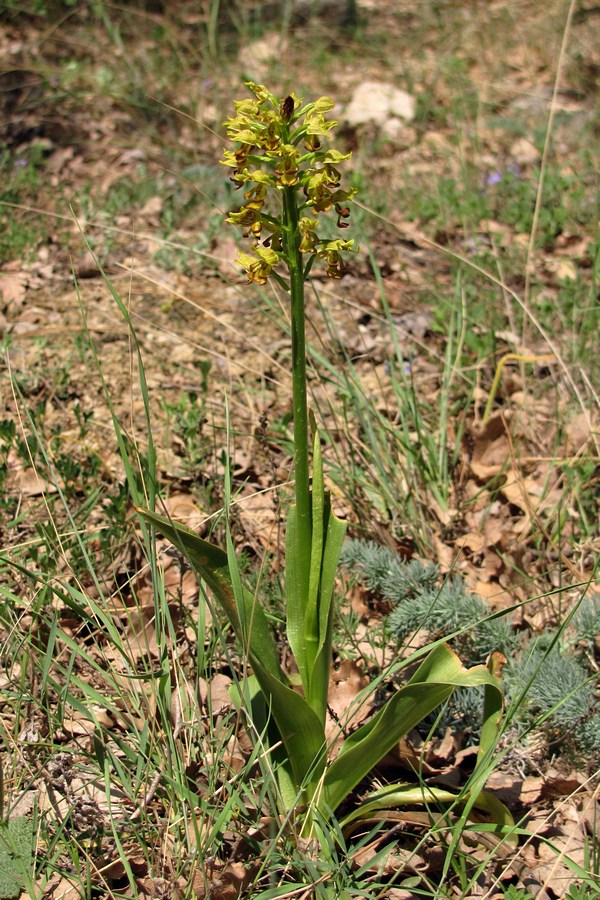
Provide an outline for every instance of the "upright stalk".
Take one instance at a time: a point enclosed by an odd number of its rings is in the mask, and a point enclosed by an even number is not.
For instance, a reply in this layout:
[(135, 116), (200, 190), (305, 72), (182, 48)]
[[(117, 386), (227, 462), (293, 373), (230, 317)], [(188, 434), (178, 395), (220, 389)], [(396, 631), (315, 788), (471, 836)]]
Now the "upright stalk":
[[(305, 348), (304, 282), (302, 257), (299, 249), (300, 237), (298, 225), (298, 211), (295, 187), (285, 187), (283, 191), (284, 223), (283, 232), (286, 256), (290, 277), (291, 320), (292, 326), (292, 368), (293, 390), (294, 444), (295, 493), (298, 528), (298, 558), (310, 561), (311, 533), (311, 515), (309, 477), (309, 449), (306, 366)], [(309, 566), (301, 566), (300, 571), (308, 576)]]
[[(228, 136), (238, 146), (225, 150), (221, 163), (233, 169), (232, 182), (243, 191), (244, 204), (228, 214), (227, 221), (242, 228), (244, 236), (253, 239), (252, 253), (240, 251), (237, 261), (245, 269), (249, 281), (263, 286), (271, 275), (289, 293), (292, 331), (292, 358), (295, 502), (287, 523), (286, 556), (290, 569), (286, 574), (288, 595), (287, 624), (293, 651), (307, 660), (298, 664), (306, 693), (317, 655), (324, 656), (327, 630), (325, 612), (321, 610), (321, 577), (324, 567), (324, 523), (327, 517), (320, 462), (313, 473), (312, 494), (310, 482), (310, 460), (312, 444), (309, 439), (306, 364), (304, 281), (315, 259), (324, 260), (328, 277), (342, 277), (342, 253), (355, 251), (352, 240), (322, 238), (318, 231), (321, 215), (330, 212), (337, 214), (337, 227), (346, 228), (349, 209), (345, 204), (355, 195), (355, 189), (341, 189), (341, 175), (336, 166), (351, 156), (327, 145), (330, 131), (336, 123), (324, 117), (335, 105), (327, 96), (305, 104), (293, 92), (279, 101), (264, 85), (246, 82), (255, 99), (235, 101), (236, 115), (225, 122)], [(313, 652), (308, 654), (308, 630), (312, 634)], [(324, 580), (333, 587), (333, 567)], [(287, 278), (274, 270), (285, 265)]]

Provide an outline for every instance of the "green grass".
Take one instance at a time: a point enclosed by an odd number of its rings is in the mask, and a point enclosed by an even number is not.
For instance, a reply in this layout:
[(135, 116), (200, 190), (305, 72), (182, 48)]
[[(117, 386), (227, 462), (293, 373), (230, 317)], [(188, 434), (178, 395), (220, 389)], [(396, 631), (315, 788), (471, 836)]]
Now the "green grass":
[[(43, 143), (35, 142), (19, 152), (12, 152), (7, 149), (0, 151), (0, 179), (2, 183), (0, 190), (0, 202), (11, 204), (33, 203), (44, 182), (44, 165), (45, 149)], [(0, 207), (0, 226), (3, 230), (3, 236), (0, 245), (0, 264), (23, 258), (29, 259), (34, 255), (37, 248), (47, 237), (46, 223), (41, 219), (32, 219), (31, 215), (21, 212), (9, 207)]]

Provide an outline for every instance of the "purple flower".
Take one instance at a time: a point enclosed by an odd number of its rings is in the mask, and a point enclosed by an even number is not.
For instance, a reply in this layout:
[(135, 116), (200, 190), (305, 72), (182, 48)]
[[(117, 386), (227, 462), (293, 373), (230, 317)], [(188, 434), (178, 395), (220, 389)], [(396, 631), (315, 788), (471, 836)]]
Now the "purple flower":
[(496, 170), (489, 175), (486, 180), (486, 186), (489, 187), (497, 184), (501, 182), (503, 177), (501, 172)]

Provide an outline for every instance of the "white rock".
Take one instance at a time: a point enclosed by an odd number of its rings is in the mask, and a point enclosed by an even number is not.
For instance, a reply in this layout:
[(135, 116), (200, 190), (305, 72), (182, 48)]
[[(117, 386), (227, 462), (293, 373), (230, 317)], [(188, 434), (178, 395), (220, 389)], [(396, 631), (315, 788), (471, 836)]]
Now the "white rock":
[(527, 165), (535, 163), (540, 159), (540, 154), (538, 150), (532, 142), (526, 138), (520, 138), (514, 142), (510, 150), (511, 157), (520, 165)]
[(286, 43), (278, 32), (274, 32), (247, 45), (242, 45), (237, 58), (243, 63), (244, 70), (249, 73), (252, 79), (260, 83), (268, 79), (269, 68), (273, 61), (280, 58), (285, 58), (287, 47)]
[(417, 133), (414, 128), (406, 125), (404, 121), (396, 117), (391, 117), (383, 124), (382, 129), (383, 134), (398, 147), (407, 148), (416, 143), (417, 137)]
[(372, 122), (382, 125), (391, 117), (397, 117), (407, 122), (412, 121), (415, 115), (416, 102), (414, 97), (406, 92), (388, 83), (372, 81), (364, 81), (355, 90), (352, 98), (345, 112), (345, 119), (352, 125), (357, 125)]

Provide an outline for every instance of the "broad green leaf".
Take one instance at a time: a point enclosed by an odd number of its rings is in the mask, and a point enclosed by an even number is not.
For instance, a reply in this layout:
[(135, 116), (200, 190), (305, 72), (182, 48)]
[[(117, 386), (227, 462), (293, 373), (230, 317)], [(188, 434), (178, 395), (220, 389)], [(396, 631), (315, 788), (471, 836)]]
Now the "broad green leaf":
[(483, 666), (477, 666), (469, 670), (464, 669), (455, 653), (446, 644), (437, 645), (420, 666), (406, 685), (399, 689), (373, 719), (346, 739), (337, 758), (325, 773), (322, 802), (325, 810), (335, 810), (356, 785), (392, 748), (404, 735), (451, 695), (456, 688), (484, 684), (494, 685), (499, 691), (499, 681)]
[[(376, 812), (402, 806), (427, 806), (431, 804), (464, 806), (468, 796), (458, 795), (451, 791), (429, 785), (419, 786), (412, 784), (396, 784), (387, 786), (368, 795), (363, 803), (342, 820), (339, 824), (343, 828), (356, 821), (369, 818)], [(504, 830), (514, 827), (514, 821), (509, 811), (496, 796), (489, 792), (481, 791), (475, 799), (473, 805), (476, 809), (488, 813), (492, 818), (493, 822)]]
[(477, 759), (477, 763), (482, 763), (486, 755), (491, 752), (495, 745), (502, 716), (503, 706), (503, 697), (501, 692), (496, 685), (486, 683), (484, 687), (484, 696), (483, 721), (480, 734), (479, 749)]
[(326, 772), (323, 799), (328, 809), (335, 810), (351, 791), (395, 745), (398, 741), (452, 694), (453, 686), (446, 684), (426, 683), (422, 684), (407, 684), (396, 692), (370, 723), (359, 729), (346, 739), (338, 756)]
[(483, 810), (489, 814), (494, 824), (504, 829), (508, 835), (505, 839), (509, 843), (515, 846), (518, 844), (518, 839), (511, 831), (514, 827), (514, 820), (509, 810), (496, 795), (488, 791), (482, 791), (477, 793), (474, 805), (477, 809)]
[[(325, 766), (325, 736), (323, 726), (304, 698), (288, 687), (278, 661), (276, 650), (264, 612), (251, 593), (238, 584), (238, 602), (237, 604), (226, 553), (219, 548), (205, 541), (188, 528), (147, 510), (139, 509), (140, 514), (178, 547), (184, 554), (196, 572), (204, 579), (220, 602), (231, 621), (238, 637), (247, 651), (255, 674), (286, 750), (296, 791), (307, 788), (312, 793), (310, 785), (318, 781)], [(242, 620), (248, 623), (248, 634), (244, 633)], [(243, 620), (238, 611), (238, 603), (243, 606)]]
[[(297, 792), (305, 791), (307, 799), (311, 799), (315, 789), (322, 776), (326, 760), (326, 740), (323, 726), (316, 714), (304, 698), (255, 662), (255, 673), (265, 697), (269, 698), (270, 712), (276, 724), (286, 749)], [(292, 806), (296, 806), (299, 800), (296, 795)]]
[(278, 808), (290, 811), (298, 801), (298, 790), (295, 785), (294, 775), (286, 749), (267, 702), (267, 698), (256, 675), (251, 674), (238, 683), (234, 682), (228, 689), (238, 713), (243, 709), (252, 726), (252, 731), (258, 736), (255, 742), (255, 754), (262, 755), (266, 749), (269, 755), (269, 764), (273, 771), (279, 790)]
[(306, 599), (302, 591), (302, 580), (299, 574), (299, 569), (301, 562), (298, 557), (298, 534), (296, 505), (292, 505), (289, 509), (286, 526), (286, 551), (285, 564), (286, 568), (285, 585), (286, 609), (286, 625), (288, 641), (298, 667), (303, 685), (308, 684), (308, 672), (304, 641), (304, 615)]
[(336, 571), (346, 526), (332, 514), (328, 495), (324, 488), (323, 468), (319, 437), (315, 429), (313, 448), (313, 471), (311, 497), (312, 509), (312, 531), (308, 596), (301, 596), (300, 586), (303, 582), (297, 567), (302, 564), (300, 551), (297, 547), (298, 536), (295, 508), (289, 518), (287, 528), (286, 567), (287, 632), (290, 645), (297, 662), (307, 700), (321, 721), (325, 722), (331, 660), (332, 602)]
[[(491, 753), (495, 745), (502, 714), (502, 691), (490, 683), (485, 683), (484, 688), (483, 723), (481, 728), (480, 741), (476, 768), (469, 780), (467, 798), (459, 820), (451, 838), (449, 852), (444, 864), (445, 869), (447, 867), (469, 818), (471, 810), (479, 801), (484, 794), (483, 787), (488, 778)], [(496, 814), (501, 816), (504, 808), (500, 801), (496, 800)], [(494, 662), (492, 654), (490, 668), (493, 672)], [(502, 819), (493, 818), (495, 822), (502, 825)], [(509, 842), (514, 842), (514, 838), (509, 838)], [(490, 805), (494, 800), (490, 799)]]
[(340, 556), (348, 524), (335, 516), (331, 509), (329, 496), (326, 495), (325, 517), (326, 527), (326, 537), (321, 570), (319, 606), (320, 620), (319, 627), (321, 638), (320, 650), (326, 638), (332, 618), (332, 601), (336, 575)]
[(325, 541), (321, 566), (318, 603), (319, 601), (319, 639), (318, 652), (309, 674), (309, 692), (308, 697), (310, 704), (324, 723), (326, 714), (331, 664), (331, 649), (334, 611), (333, 606), (333, 594), (337, 567), (346, 531), (346, 523), (338, 519), (331, 510), (329, 498), (326, 494), (325, 511)]
[[(226, 552), (201, 538), (189, 528), (148, 510), (136, 507), (139, 514), (147, 521), (153, 525), (181, 551), (197, 574), (207, 583), (229, 618), (244, 651), (248, 653), (253, 665), (256, 660), (276, 678), (285, 681), (278, 659), (276, 647), (264, 611), (251, 592), (244, 588), (238, 599), (243, 608), (238, 610)], [(242, 627), (245, 621), (247, 628)]]
[(307, 656), (307, 666), (310, 673), (319, 648), (320, 638), (319, 627), (320, 623), (319, 608), (319, 587), (320, 583), (324, 541), (324, 525), (325, 497), (322, 460), (318, 433), (316, 431), (313, 446), (313, 468), (311, 497), (312, 505), (312, 527), (311, 560), (309, 580), (309, 589), (304, 618), (304, 634)]

